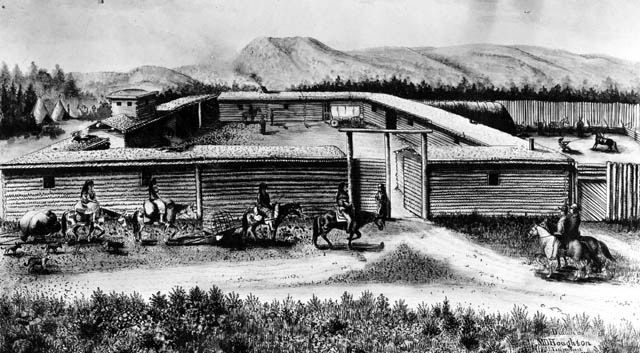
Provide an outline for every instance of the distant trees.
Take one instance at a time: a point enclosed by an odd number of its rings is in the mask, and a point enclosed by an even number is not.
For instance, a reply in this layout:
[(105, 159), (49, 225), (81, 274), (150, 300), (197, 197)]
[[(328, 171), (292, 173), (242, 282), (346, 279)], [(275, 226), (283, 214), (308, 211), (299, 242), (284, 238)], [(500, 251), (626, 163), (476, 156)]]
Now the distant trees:
[(79, 97), (81, 93), (76, 84), (74, 77), (70, 73), (65, 75), (64, 70), (57, 64), (51, 74), (44, 68), (38, 68), (35, 62), (31, 62), (26, 76), (17, 64), (10, 73), (7, 63), (3, 62), (0, 66), (0, 138), (4, 139), (15, 136), (40, 133), (43, 129), (37, 125), (32, 112), (39, 96), (75, 98)]
[(401, 79), (394, 76), (389, 79), (370, 78), (358, 81), (344, 80), (338, 76), (333, 80), (327, 79), (322, 82), (314, 84), (304, 84), (292, 87), (291, 90), (302, 91), (361, 91), (392, 94), (409, 99), (422, 100), (479, 100), (483, 101), (506, 100), (574, 101), (601, 102), (640, 103), (640, 93), (635, 90), (625, 91), (619, 90), (618, 85), (609, 77), (602, 83), (601, 88), (588, 87), (586, 83), (580, 88), (574, 88), (569, 77), (565, 77), (560, 84), (550, 87), (542, 86), (537, 89), (527, 83), (517, 85), (513, 82), (507, 87), (496, 87), (489, 83), (479, 82), (470, 83), (464, 76), (457, 85), (444, 84), (440, 81), (433, 85), (429, 84), (424, 81), (416, 84), (407, 78)]

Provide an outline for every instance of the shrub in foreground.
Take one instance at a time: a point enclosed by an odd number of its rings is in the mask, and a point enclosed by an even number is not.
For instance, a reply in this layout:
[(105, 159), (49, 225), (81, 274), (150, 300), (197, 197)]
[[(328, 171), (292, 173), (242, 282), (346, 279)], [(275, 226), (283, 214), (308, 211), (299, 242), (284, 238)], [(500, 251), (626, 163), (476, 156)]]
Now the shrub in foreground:
[(595, 337), (600, 340), (602, 352), (637, 352), (640, 348), (640, 333), (629, 325), (621, 327), (605, 326), (601, 319), (582, 315), (555, 319), (536, 312), (532, 317), (523, 307), (514, 307), (511, 312), (495, 314), (460, 307), (452, 308), (447, 301), (430, 305), (422, 304), (412, 310), (401, 300), (392, 304), (383, 295), (377, 296), (365, 291), (358, 299), (345, 292), (339, 300), (320, 300), (315, 296), (306, 303), (289, 298), (264, 303), (251, 294), (243, 300), (235, 293), (223, 294), (216, 286), (206, 291), (196, 287), (187, 290), (176, 286), (169, 294), (157, 293), (146, 301), (136, 294), (128, 295), (95, 291), (90, 298), (68, 303), (56, 298), (24, 293), (0, 297), (0, 350), (4, 352), (354, 352), (493, 352), (526, 351), (527, 342), (551, 334), (571, 334)]

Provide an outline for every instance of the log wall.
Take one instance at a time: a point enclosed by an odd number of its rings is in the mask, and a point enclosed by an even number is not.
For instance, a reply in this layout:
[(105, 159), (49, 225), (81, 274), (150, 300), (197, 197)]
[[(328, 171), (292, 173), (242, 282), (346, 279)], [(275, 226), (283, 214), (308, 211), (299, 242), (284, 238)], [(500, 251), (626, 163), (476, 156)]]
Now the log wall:
[[(532, 166), (518, 166), (489, 169), (479, 166), (455, 169), (449, 169), (430, 164), (429, 169), (429, 189), (430, 211), (431, 215), (454, 214), (468, 214), (475, 211), (484, 215), (544, 215), (557, 213), (557, 209), (569, 197), (570, 183), (570, 171), (549, 169)], [(499, 176), (499, 185), (488, 185), (488, 172), (497, 172)]]
[(606, 193), (607, 215), (608, 220), (617, 222), (622, 221), (636, 220), (640, 218), (640, 165), (636, 164), (618, 163), (614, 163), (608, 162), (606, 166)]
[[(4, 194), (6, 214), (6, 220), (17, 220), (29, 210), (50, 209), (57, 213), (72, 209), (79, 198), (81, 189), (85, 181), (90, 179), (94, 181), (94, 188), (98, 200), (102, 206), (118, 211), (133, 210), (140, 208), (144, 200), (148, 199), (148, 188), (141, 185), (141, 170), (116, 170), (112, 169), (103, 171), (66, 170), (61, 172), (53, 170), (29, 171), (16, 172), (12, 171), (5, 171), (4, 184)], [(195, 190), (195, 175), (193, 170), (170, 171), (151, 171), (151, 175), (157, 179), (161, 196), (182, 204), (196, 203)], [(43, 176), (54, 176), (56, 187), (48, 189), (43, 188)]]
[(275, 103), (263, 102), (219, 102), (219, 120), (225, 122), (237, 122), (242, 121), (242, 113), (248, 111), (250, 106), (254, 108), (258, 108), (262, 111), (256, 117), (255, 121), (259, 121), (261, 113), (268, 121), (268, 110), (272, 109), (274, 116), (274, 121), (282, 122), (285, 121), (321, 121), (323, 118), (323, 102), (293, 102), (279, 102)]
[(335, 196), (338, 184), (347, 181), (347, 171), (346, 160), (341, 161), (281, 162), (257, 163), (250, 164), (232, 163), (203, 167), (202, 174), (202, 187), (204, 216), (205, 220), (208, 212), (228, 211), (234, 216), (241, 216), (244, 211), (256, 204), (258, 185), (262, 182), (267, 183), (271, 201), (284, 203), (295, 202), (301, 203), (306, 214), (315, 214), (335, 208)]

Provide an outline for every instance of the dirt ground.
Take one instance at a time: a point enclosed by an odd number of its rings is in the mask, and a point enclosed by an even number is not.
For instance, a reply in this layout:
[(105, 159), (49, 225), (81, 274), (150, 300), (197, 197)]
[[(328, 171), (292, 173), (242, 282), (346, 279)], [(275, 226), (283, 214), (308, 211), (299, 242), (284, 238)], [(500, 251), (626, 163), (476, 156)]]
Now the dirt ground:
[[(272, 256), (246, 257), (187, 263), (164, 263), (159, 259), (154, 263), (141, 267), (133, 263), (117, 270), (90, 270), (74, 274), (59, 273), (43, 276), (9, 273), (3, 265), (3, 292), (23, 291), (38, 292), (60, 295), (68, 299), (88, 296), (99, 286), (103, 291), (136, 292), (146, 298), (158, 291), (167, 292), (174, 286), (192, 287), (196, 285), (205, 288), (216, 285), (226, 292), (234, 291), (242, 296), (252, 293), (263, 300), (280, 299), (290, 296), (305, 301), (314, 295), (322, 299), (338, 299), (345, 290), (357, 295), (364, 291), (387, 295), (392, 302), (401, 299), (414, 307), (421, 303), (433, 303), (448, 298), (453, 305), (472, 306), (477, 309), (505, 312), (511, 310), (514, 305), (525, 306), (532, 315), (537, 311), (551, 317), (586, 314), (597, 316), (612, 324), (627, 323), (640, 327), (640, 303), (637, 299), (638, 286), (609, 281), (574, 282), (568, 281), (546, 280), (535, 272), (540, 268), (527, 264), (527, 260), (506, 257), (468, 240), (464, 235), (418, 220), (401, 220), (389, 224), (383, 233), (370, 226), (365, 226), (363, 239), (357, 242), (356, 251), (347, 251), (340, 233), (333, 233), (332, 238), (338, 242), (338, 250), (312, 248), (301, 256), (292, 258), (272, 249), (248, 250), (249, 254), (272, 252)], [(360, 269), (396, 248), (403, 243), (408, 244), (414, 249), (446, 264), (459, 280), (450, 280), (421, 285), (402, 283), (327, 284), (330, 277), (352, 270)], [(586, 226), (584, 232), (608, 243), (613, 252), (640, 262), (640, 242), (637, 237), (621, 238), (597, 227)], [(201, 253), (221, 251), (216, 246), (190, 247)], [(384, 242), (384, 248), (378, 251), (380, 242)]]
[[(616, 141), (619, 152), (607, 152), (607, 146), (599, 145), (596, 150), (592, 150), (594, 142), (594, 136), (588, 136), (580, 138), (576, 136), (565, 136), (563, 141), (570, 141), (568, 146), (575, 151), (567, 154), (579, 163), (606, 163), (607, 161), (625, 163), (640, 163), (640, 144), (628, 136), (607, 134), (606, 137), (611, 138)], [(558, 142), (559, 136), (534, 136), (535, 141), (547, 147), (557, 151), (561, 151)]]

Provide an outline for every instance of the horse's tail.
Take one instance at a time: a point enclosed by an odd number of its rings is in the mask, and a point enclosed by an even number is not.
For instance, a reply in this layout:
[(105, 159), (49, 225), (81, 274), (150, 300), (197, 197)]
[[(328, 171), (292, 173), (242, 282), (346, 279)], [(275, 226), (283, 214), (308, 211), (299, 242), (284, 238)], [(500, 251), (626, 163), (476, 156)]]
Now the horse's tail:
[(249, 212), (247, 211), (245, 211), (242, 216), (241, 222), (243, 231), (247, 229), (249, 227), (248, 216)]
[(138, 236), (137, 235), (140, 230), (141, 226), (139, 220), (141, 211), (140, 210), (136, 210), (133, 214), (131, 220), (134, 236)]
[(60, 219), (62, 236), (64, 236), (67, 234), (68, 228), (68, 223), (69, 211), (64, 211)]
[(598, 240), (599, 245), (602, 252), (605, 257), (606, 258), (614, 262), (616, 262), (616, 261), (611, 254), (607, 246), (604, 242)]
[(320, 220), (320, 216), (316, 216), (313, 221), (313, 227), (312, 240), (313, 244), (316, 244), (318, 236), (319, 236)]

